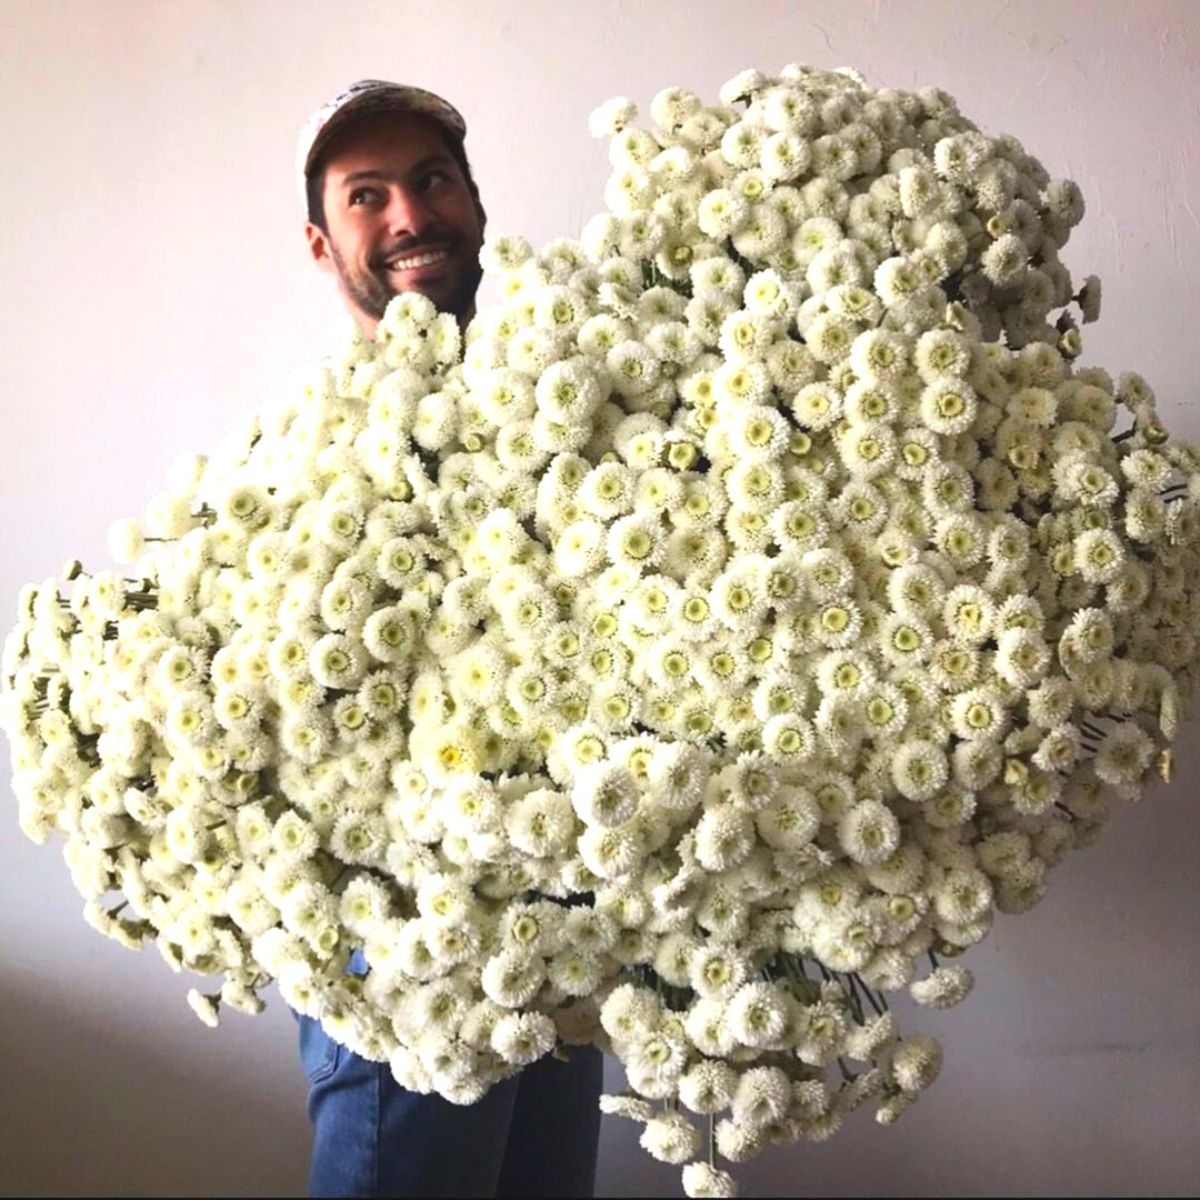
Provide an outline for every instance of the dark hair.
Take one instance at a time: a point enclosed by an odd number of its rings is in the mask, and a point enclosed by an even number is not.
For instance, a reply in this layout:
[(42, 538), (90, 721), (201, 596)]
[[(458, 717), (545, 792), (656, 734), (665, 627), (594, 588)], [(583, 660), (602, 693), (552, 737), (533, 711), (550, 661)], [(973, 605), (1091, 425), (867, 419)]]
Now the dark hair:
[[(323, 200), (325, 176), (324, 151), (316, 161), (306, 178), (307, 219), (328, 236), (328, 229)], [(479, 204), (479, 195), (462, 141), (447, 134), (438, 126), (448, 151), (456, 162), (477, 205)]]

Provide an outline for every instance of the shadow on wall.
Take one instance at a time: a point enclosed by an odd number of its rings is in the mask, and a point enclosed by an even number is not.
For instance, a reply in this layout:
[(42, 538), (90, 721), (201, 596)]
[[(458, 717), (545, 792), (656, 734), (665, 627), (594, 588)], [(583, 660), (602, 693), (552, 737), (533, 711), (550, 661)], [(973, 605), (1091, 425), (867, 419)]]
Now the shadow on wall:
[(294, 1088), (284, 1091), (274, 1082), (257, 1082), (227, 1052), (189, 1061), (155, 1029), (140, 1037), (91, 1011), (86, 995), (72, 1002), (17, 990), (11, 978), (0, 984), (0, 1047), (6, 1080), (0, 1092), (0, 1195), (304, 1195), (311, 1138), (303, 1109), (303, 1077), (297, 1062)]

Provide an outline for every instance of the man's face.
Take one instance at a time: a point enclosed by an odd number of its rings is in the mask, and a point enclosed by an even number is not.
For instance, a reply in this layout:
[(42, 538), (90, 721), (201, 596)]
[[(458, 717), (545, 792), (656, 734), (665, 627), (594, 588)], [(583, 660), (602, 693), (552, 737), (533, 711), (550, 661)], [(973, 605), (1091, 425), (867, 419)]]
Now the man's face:
[(328, 235), (312, 222), (305, 227), (313, 257), (322, 268), (336, 274), (345, 303), (370, 337), (390, 300), (401, 291), (424, 293), (442, 311), (454, 313), (464, 325), (472, 314), (481, 274), (478, 258), (486, 218), (437, 125), (419, 114), (392, 112), (361, 117), (338, 135), (324, 155), (324, 207)]

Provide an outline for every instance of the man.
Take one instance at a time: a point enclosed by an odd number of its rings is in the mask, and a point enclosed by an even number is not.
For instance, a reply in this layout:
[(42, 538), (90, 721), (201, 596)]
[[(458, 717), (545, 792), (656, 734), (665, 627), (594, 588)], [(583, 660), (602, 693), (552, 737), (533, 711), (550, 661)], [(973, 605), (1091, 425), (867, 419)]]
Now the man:
[(486, 217), (463, 147), (465, 121), (448, 103), (428, 92), (370, 80), (356, 84), (327, 104), (306, 125), (301, 137), (303, 184), (309, 219), (305, 229), (313, 258), (322, 269), (335, 274), (344, 302), (366, 336), (372, 337), (389, 300), (400, 291), (418, 291), (429, 297), (441, 310), (454, 313), (464, 327), (475, 311), (475, 295), (482, 274), (478, 259)]
[[(436, 1094), (422, 1096), (403, 1089), (385, 1064), (370, 1063), (333, 1042), (310, 1017), (300, 1017), (301, 1056), (311, 1083), (308, 1110), (315, 1129), (309, 1193), (313, 1195), (404, 1196), (592, 1196), (598, 1143), (603, 1056), (593, 1047), (572, 1047), (568, 1063), (549, 1056), (493, 1089), (476, 1105), (457, 1107)], [(473, 315), (481, 271), (478, 260), (486, 218), (464, 149), (465, 121), (453, 107), (432, 92), (366, 79), (340, 93), (313, 115), (300, 134), (297, 166), (308, 215), (305, 231), (314, 261), (334, 276), (344, 302), (366, 337), (373, 338), (390, 298), (401, 291), (420, 291), (465, 326)], [(350, 968), (363, 974), (368, 964), (356, 953)]]

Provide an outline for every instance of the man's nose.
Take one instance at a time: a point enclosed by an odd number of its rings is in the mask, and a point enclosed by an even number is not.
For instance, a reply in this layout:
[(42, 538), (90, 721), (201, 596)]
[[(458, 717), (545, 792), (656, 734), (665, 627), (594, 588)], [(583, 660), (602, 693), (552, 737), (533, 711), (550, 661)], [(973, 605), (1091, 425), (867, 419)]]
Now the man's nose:
[(434, 222), (434, 216), (425, 199), (419, 192), (406, 188), (396, 188), (391, 195), (386, 216), (390, 235), (396, 239), (403, 236), (420, 237)]

